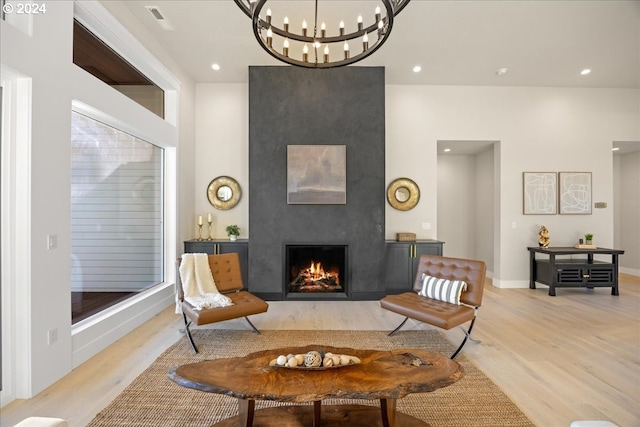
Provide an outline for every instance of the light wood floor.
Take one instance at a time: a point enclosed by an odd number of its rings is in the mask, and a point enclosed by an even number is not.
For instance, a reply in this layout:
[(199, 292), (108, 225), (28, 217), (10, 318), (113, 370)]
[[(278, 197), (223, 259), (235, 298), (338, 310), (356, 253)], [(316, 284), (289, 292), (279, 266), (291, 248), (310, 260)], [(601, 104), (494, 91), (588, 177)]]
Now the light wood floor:
[[(500, 386), (536, 425), (542, 427), (568, 427), (572, 421), (592, 419), (610, 420), (622, 427), (640, 427), (640, 277), (621, 275), (620, 297), (611, 296), (609, 287), (592, 291), (581, 289), (557, 289), (557, 297), (549, 297), (545, 285), (534, 291), (527, 289), (498, 289), (488, 285), (473, 335), (483, 343), (468, 343), (462, 352)], [(29, 416), (52, 416), (68, 419), (71, 427), (84, 426), (117, 395), (165, 349), (183, 336), (178, 332), (182, 325), (181, 320), (170, 307), (130, 334), (79, 367), (67, 376), (32, 399), (15, 401), (1, 409), (1, 426), (11, 426)], [(267, 313), (252, 317), (256, 327), (264, 329), (329, 329), (390, 330), (403, 319), (399, 316), (381, 309), (377, 301), (353, 302), (271, 302)], [(221, 328), (247, 328), (245, 320), (231, 320), (215, 326)], [(459, 342), (463, 332), (453, 329), (446, 334), (452, 341)], [(406, 330), (428, 328), (410, 320), (405, 326)]]

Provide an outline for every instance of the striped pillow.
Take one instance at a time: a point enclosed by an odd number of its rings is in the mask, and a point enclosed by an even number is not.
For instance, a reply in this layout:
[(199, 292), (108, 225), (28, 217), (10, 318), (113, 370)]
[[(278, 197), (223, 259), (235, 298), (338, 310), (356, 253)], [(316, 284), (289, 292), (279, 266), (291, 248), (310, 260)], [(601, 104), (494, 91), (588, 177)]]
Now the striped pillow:
[(459, 280), (449, 280), (430, 276), (423, 273), (421, 277), (423, 281), (422, 289), (418, 293), (419, 295), (453, 304), (460, 305), (460, 297), (463, 290), (466, 290), (467, 286), (466, 282)]

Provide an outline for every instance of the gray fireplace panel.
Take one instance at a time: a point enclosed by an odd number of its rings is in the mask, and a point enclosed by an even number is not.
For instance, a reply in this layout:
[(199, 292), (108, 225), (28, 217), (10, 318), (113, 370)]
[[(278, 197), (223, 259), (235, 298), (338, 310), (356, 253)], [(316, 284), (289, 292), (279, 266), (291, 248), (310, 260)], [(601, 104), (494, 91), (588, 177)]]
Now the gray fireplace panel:
[[(249, 67), (249, 291), (276, 299), (283, 298), (285, 243), (318, 243), (343, 242), (349, 246), (350, 293), (352, 299), (367, 299), (367, 294), (376, 297), (384, 293), (383, 277), (385, 205), (385, 124), (384, 69), (380, 67), (348, 67), (324, 70), (277, 67)], [(287, 205), (287, 145), (346, 145), (347, 204), (342, 205)]]

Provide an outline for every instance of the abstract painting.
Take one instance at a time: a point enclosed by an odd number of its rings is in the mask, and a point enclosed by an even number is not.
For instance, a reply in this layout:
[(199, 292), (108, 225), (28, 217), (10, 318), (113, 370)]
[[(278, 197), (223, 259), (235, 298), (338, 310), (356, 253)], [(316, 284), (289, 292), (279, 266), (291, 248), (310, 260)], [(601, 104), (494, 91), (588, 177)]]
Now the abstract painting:
[(556, 180), (557, 176), (555, 172), (523, 172), (523, 214), (535, 214), (540, 215), (553, 214), (557, 214), (557, 184)]
[(287, 150), (287, 204), (346, 204), (346, 145), (288, 145)]
[(558, 188), (559, 196), (560, 214), (591, 214), (592, 182), (592, 176), (591, 172), (558, 172), (559, 181)]

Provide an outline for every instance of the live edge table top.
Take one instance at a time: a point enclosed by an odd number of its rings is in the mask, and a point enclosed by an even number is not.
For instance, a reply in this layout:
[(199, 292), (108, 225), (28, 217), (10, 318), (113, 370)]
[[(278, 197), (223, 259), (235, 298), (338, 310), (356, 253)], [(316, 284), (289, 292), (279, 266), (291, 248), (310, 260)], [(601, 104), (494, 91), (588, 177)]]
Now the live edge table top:
[[(250, 400), (269, 400), (283, 402), (314, 402), (329, 398), (370, 399), (398, 399), (411, 393), (428, 392), (453, 384), (463, 376), (463, 370), (459, 364), (443, 355), (419, 349), (375, 350), (364, 350), (317, 345), (301, 347), (290, 347), (260, 351), (241, 357), (208, 360), (171, 368), (168, 375), (171, 380), (184, 387)], [(332, 369), (312, 370), (268, 366), (278, 355), (297, 354), (319, 349), (336, 354), (345, 354), (360, 357), (361, 363)]]

